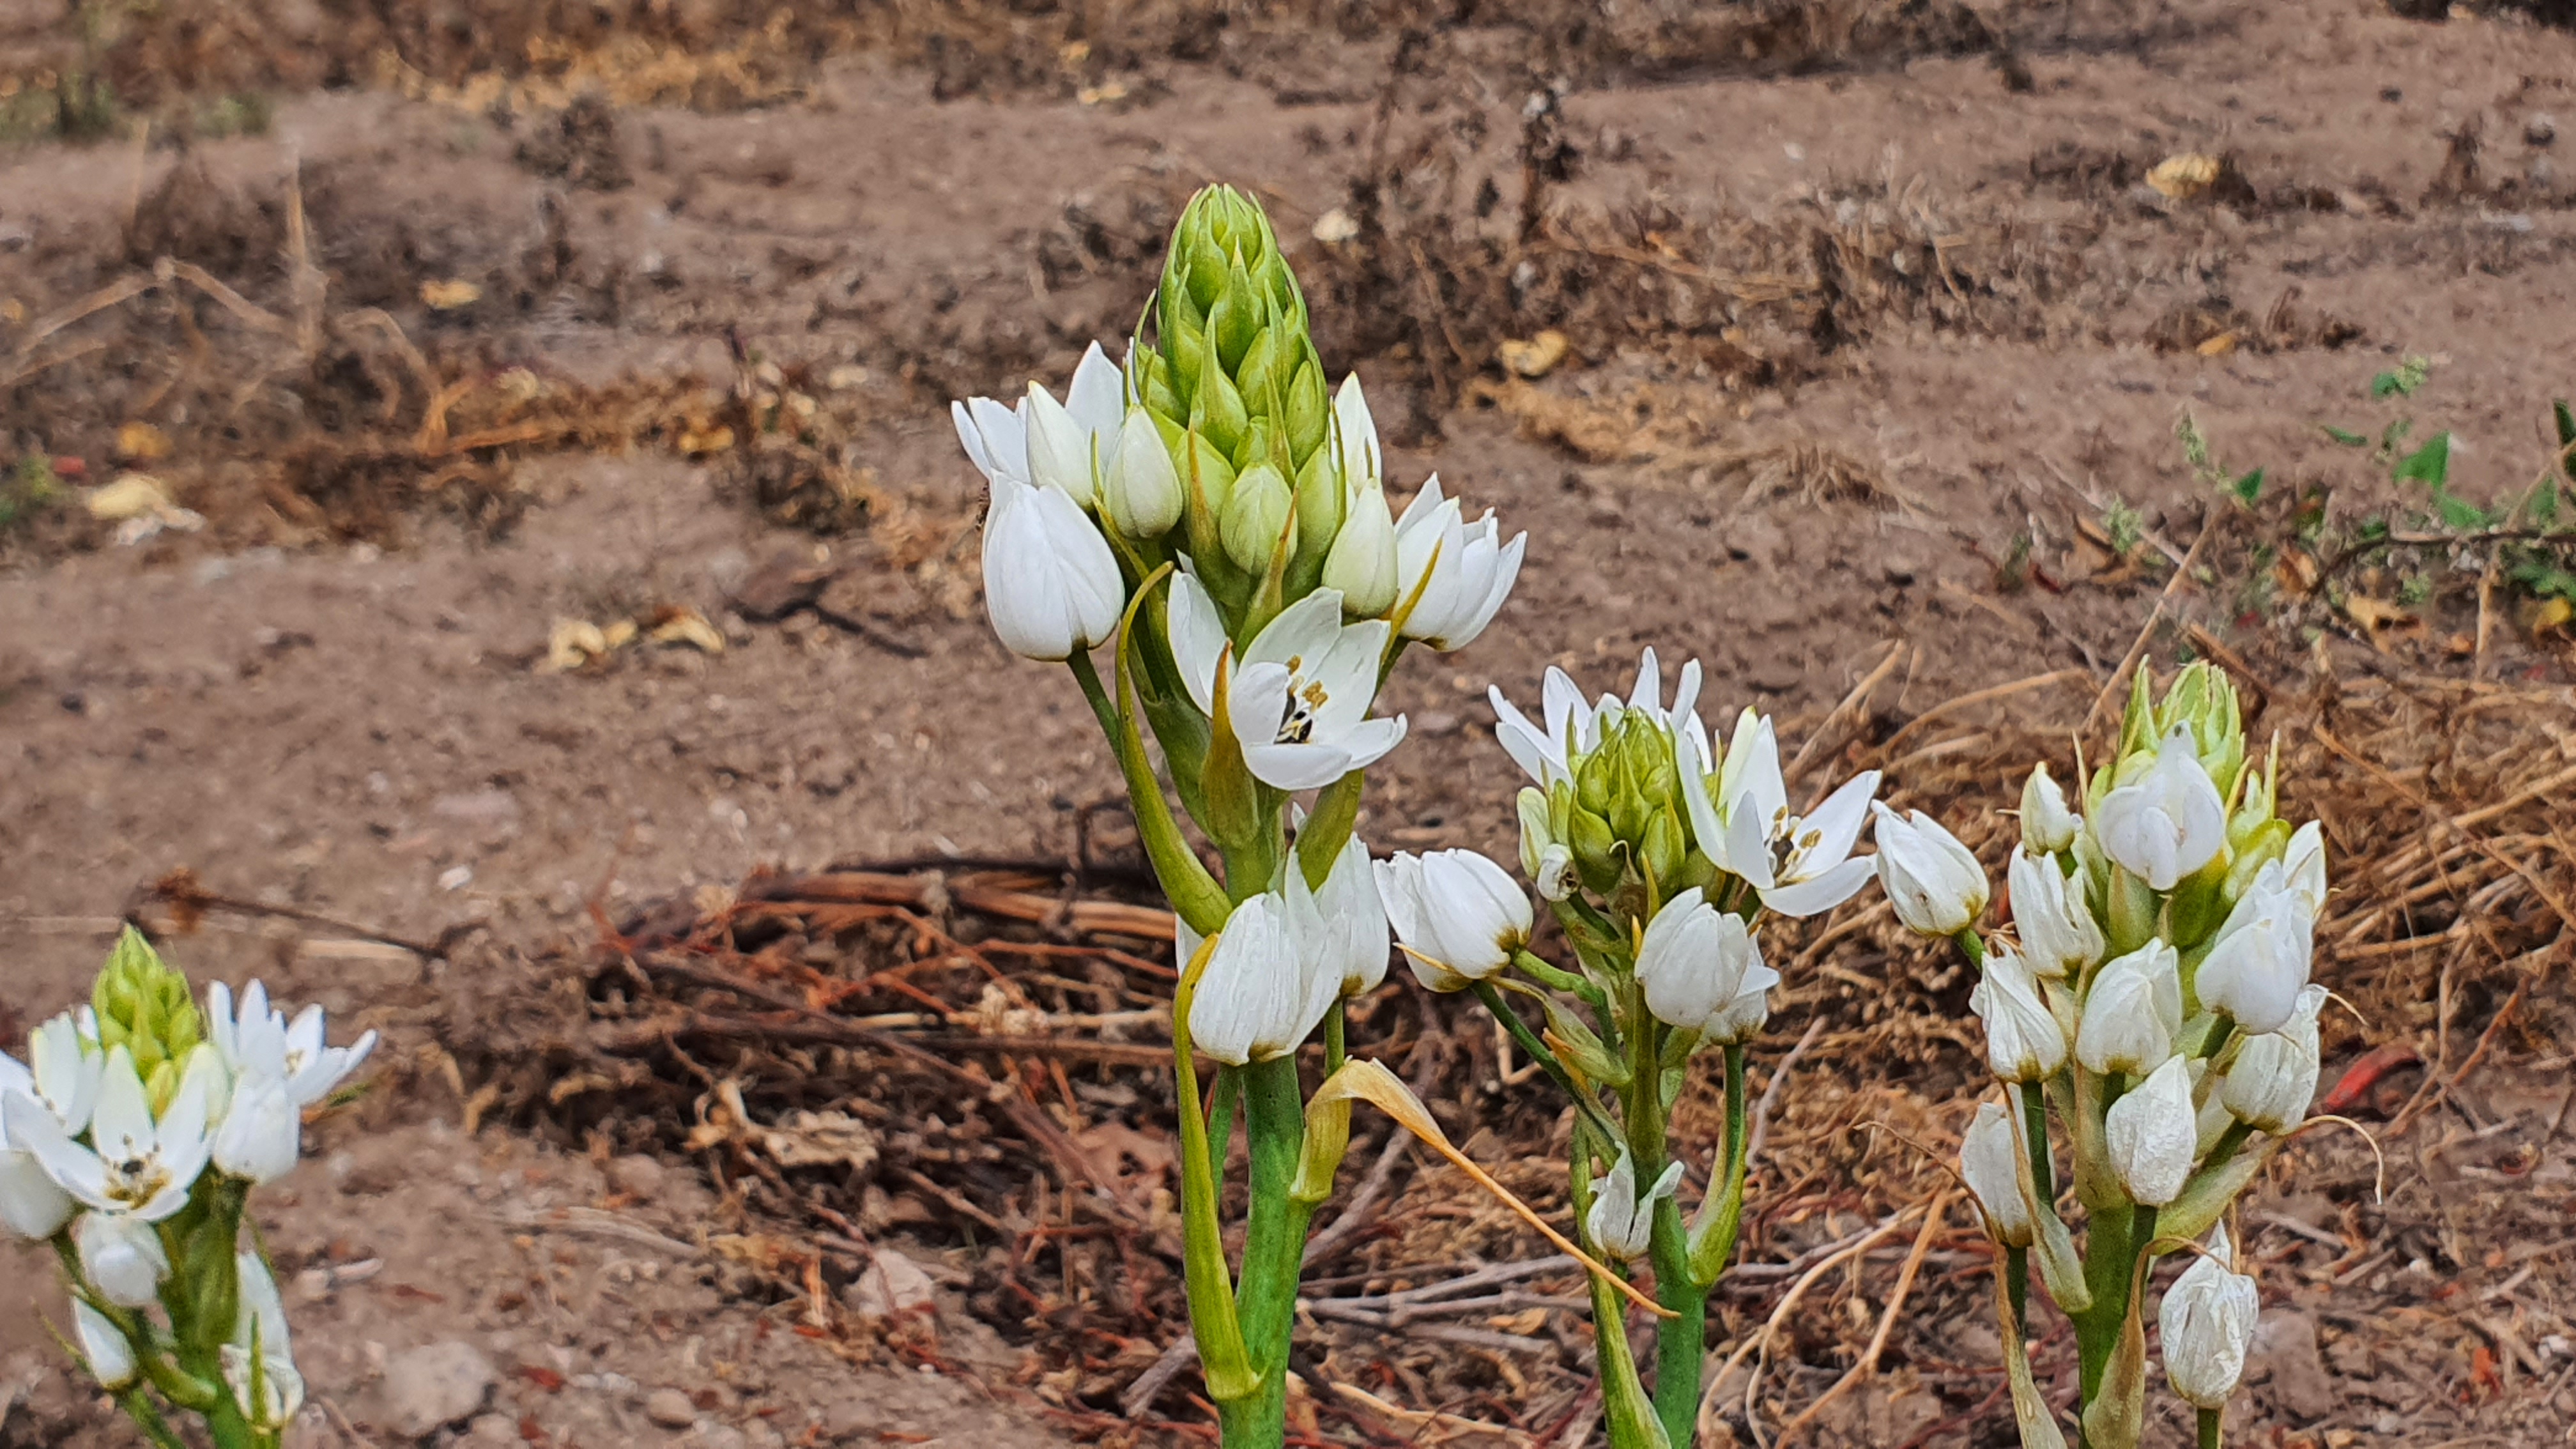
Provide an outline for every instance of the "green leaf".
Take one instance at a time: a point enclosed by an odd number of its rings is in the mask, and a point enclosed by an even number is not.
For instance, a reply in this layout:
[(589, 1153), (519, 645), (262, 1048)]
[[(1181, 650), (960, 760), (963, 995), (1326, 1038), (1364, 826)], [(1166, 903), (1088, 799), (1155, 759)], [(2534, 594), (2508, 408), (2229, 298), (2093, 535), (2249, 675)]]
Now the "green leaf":
[(2382, 399), (2398, 393), (2402, 390), (2401, 380), (2395, 373), (2383, 372), (2375, 375), (2370, 383), (2370, 394), (2373, 399)]
[(2485, 510), (2474, 504), (2443, 491), (2435, 497), (2436, 509), (2443, 523), (2448, 527), (2464, 530), (2482, 530), (2493, 526), (2494, 520)]
[(2238, 499), (2249, 506), (2259, 501), (2264, 486), (2265, 469), (2258, 467), (2234, 480), (2230, 488)]
[(2361, 447), (2368, 446), (2368, 439), (2363, 435), (2330, 425), (2320, 424), (2322, 430), (2333, 442), (2350, 447)]
[(2576, 409), (2572, 409), (2569, 401), (2562, 399), (2552, 403), (2563, 469), (2570, 481), (2576, 481), (2576, 450), (2576, 430)]
[(2392, 469), (2392, 482), (2423, 482), (2439, 496), (2446, 484), (2451, 435), (2446, 431), (2435, 435), (2422, 446), (2398, 462)]

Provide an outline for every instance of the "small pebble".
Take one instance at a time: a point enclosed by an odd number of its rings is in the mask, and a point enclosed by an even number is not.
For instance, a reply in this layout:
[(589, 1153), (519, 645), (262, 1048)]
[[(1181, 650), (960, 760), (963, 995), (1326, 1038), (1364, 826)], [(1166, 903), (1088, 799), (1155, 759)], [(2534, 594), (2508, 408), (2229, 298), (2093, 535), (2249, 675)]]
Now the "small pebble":
[(392, 1357), (386, 1365), (383, 1389), (388, 1422), (397, 1433), (414, 1438), (426, 1436), (443, 1426), (477, 1416), (497, 1378), (492, 1365), (477, 1349), (463, 1342), (447, 1341), (409, 1350)]
[(473, 881), (473, 869), (469, 866), (459, 865), (450, 868), (437, 877), (440, 889), (453, 892), (462, 889)]
[(677, 1389), (663, 1388), (653, 1391), (645, 1400), (645, 1413), (653, 1423), (668, 1428), (687, 1428), (698, 1418), (696, 1408), (688, 1396)]
[(2554, 117), (2546, 113), (2539, 113), (2527, 118), (2523, 133), (2526, 143), (2535, 147), (2551, 145), (2557, 135)]

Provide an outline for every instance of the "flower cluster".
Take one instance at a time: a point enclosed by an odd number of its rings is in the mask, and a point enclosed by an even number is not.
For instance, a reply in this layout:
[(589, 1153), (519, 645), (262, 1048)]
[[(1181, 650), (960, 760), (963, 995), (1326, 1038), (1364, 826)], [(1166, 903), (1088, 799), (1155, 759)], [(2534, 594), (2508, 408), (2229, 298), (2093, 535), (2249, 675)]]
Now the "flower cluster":
[(299, 1160), (304, 1110), (325, 1100), (375, 1046), (373, 1032), (346, 1049), (326, 1045), (322, 1009), (309, 1006), (290, 1020), (255, 982), (238, 999), (220, 982), (209, 989), (203, 1012), (139, 934), (127, 932), (101, 972), (90, 1004), (38, 1026), (25, 1064), (0, 1055), (0, 1229), (55, 1244), (71, 1283), (75, 1338), (92, 1374), (158, 1442), (171, 1441), (152, 1396), (204, 1416), (218, 1443), (273, 1444), (303, 1400), (286, 1321), (272, 1276), (260, 1256), (238, 1246), (240, 1219), (248, 1190), (283, 1177)]
[[(1183, 1100), (1182, 1215), (1195, 1340), (1227, 1444), (1278, 1442), (1296, 1272), (1309, 1213), (1327, 1196), (1347, 1140), (1348, 1100), (1305, 1099), (1294, 1054), (1321, 1029), (1329, 1068), (1343, 1066), (1341, 1002), (1384, 980), (1391, 927), (1444, 930), (1463, 952), (1481, 931), (1489, 953), (1509, 934), (1467, 916), (1445, 865), (1375, 864), (1355, 831), (1367, 772), (1405, 739), (1406, 720), (1373, 713), (1381, 684), (1410, 644), (1454, 651), (1483, 632), (1515, 585), (1525, 544), (1427, 479), (1398, 517), (1386, 498), (1382, 445), (1357, 378), (1329, 387), (1297, 283), (1259, 206), (1228, 187), (1211, 187), (1184, 210), (1153, 302), (1119, 365), (1095, 343), (1083, 356), (1062, 399), (1035, 383), (1015, 402), (973, 397), (952, 407), (960, 443), (992, 489), (982, 548), (987, 611), (1000, 642), (1022, 656), (1068, 664), (1116, 752), (1146, 851), (1175, 910), (1182, 979), (1175, 1000), (1175, 1074)], [(1229, 1270), (1216, 1209), (1237, 1108), (1251, 1145), (1248, 1220), (1239, 1276)], [(1217, 847), (1222, 871), (1212, 871), (1181, 832), (1184, 815)], [(1200, 1097), (1196, 1053), (1220, 1064), (1209, 1111)], [(1181, 811), (1176, 816), (1146, 745), (1149, 729)], [(1103, 683), (1090, 655), (1111, 649), (1115, 687)]]
[[(1501, 866), (1463, 849), (1392, 860), (1382, 882), (1396, 934), (1421, 984), (1435, 991), (1472, 990), (1576, 1104), (1570, 1188), (1588, 1249), (1612, 1260), (1651, 1260), (1664, 1317), (1657, 1323), (1659, 1367), (1650, 1401), (1636, 1369), (1619, 1303), (1595, 1283), (1595, 1326), (1611, 1440), (1618, 1447), (1690, 1442), (1698, 1410), (1707, 1296), (1733, 1255), (1746, 1172), (1745, 1047), (1763, 1028), (1778, 973), (1765, 963), (1756, 933), (1766, 914), (1803, 918), (1835, 908), (1872, 879), (1871, 860), (1852, 856), (1879, 779), (1870, 771), (1843, 783), (1804, 814), (1793, 808), (1772, 721), (1747, 708), (1721, 748), (1699, 715), (1700, 666), (1684, 664), (1668, 706), (1658, 657), (1647, 649), (1630, 694), (1589, 700), (1562, 670), (1547, 671), (1537, 721), (1492, 690), (1498, 740), (1531, 781), (1519, 794), (1520, 866), (1574, 948), (1578, 969), (1564, 972), (1523, 950), (1533, 926), (1530, 902)], [(1730, 1129), (1695, 1207), (1681, 1203), (1684, 1166), (1669, 1146), (1669, 1114), (1690, 1057), (1707, 1048), (1724, 1052)], [(1544, 1017), (1543, 1035), (1508, 997), (1530, 1001)]]
[[(2327, 993), (2310, 982), (2312, 930), (2328, 889), (2322, 835), (2314, 821), (2294, 829), (2276, 815), (2278, 768), (2248, 762), (2235, 692), (2223, 672), (2194, 664), (2156, 701), (2140, 675), (2113, 760), (2084, 783), (2080, 816), (2042, 765), (2021, 796), (2021, 839), (2007, 868), (2013, 939), (1977, 937), (1988, 887), (1973, 855), (1930, 819), (1880, 821), (1881, 873), (1900, 917), (1918, 933), (1955, 939), (1982, 971), (1969, 1002), (1985, 1028), (1989, 1065), (2005, 1094), (1980, 1106), (1959, 1163), (2012, 1274), (2007, 1338), (2018, 1341), (2029, 1254), (2037, 1254), (2046, 1289), (2077, 1326), (2090, 1442), (2135, 1443), (2144, 1365), (2136, 1287), (2155, 1257), (2211, 1234), (2206, 1253), (2165, 1295), (2161, 1318), (2167, 1375), (2181, 1396), (2213, 1415), (2233, 1390), (2254, 1324), (2253, 1281), (2236, 1274), (2220, 1217), (2273, 1151), (2305, 1118), (2319, 1072), (2318, 1014)], [(2064, 1125), (2086, 1238), (2080, 1255), (2060, 1211), (2050, 1113)]]

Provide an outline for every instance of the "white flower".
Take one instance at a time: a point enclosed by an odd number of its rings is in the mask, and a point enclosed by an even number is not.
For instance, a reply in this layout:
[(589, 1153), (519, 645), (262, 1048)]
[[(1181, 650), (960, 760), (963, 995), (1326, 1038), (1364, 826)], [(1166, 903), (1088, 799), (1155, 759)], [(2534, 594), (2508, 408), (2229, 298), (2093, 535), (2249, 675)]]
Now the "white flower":
[(2201, 1409), (2220, 1410), (2240, 1383), (2261, 1316), (2259, 1294), (2254, 1278), (2232, 1271), (2233, 1248), (2222, 1223), (2213, 1229), (2207, 1256), (2197, 1257), (2164, 1294), (2158, 1316), (2167, 1377), (2177, 1395)]
[(2041, 987), (2022, 957), (1999, 944), (1989, 952), (1981, 979), (1972, 990), (1969, 1005), (1983, 1022), (1987, 1036), (1990, 1068), (2001, 1081), (2021, 1083), (2045, 1080), (2063, 1066), (2068, 1050), (2063, 1029), (2041, 994)]
[(1155, 538), (1170, 530), (1182, 515), (1186, 498), (1172, 456), (1150, 414), (1141, 407), (1129, 409), (1116, 437), (1114, 458), (1108, 459), (1101, 485), (1101, 513), (1126, 537), (1142, 539)]
[(170, 1263), (154, 1225), (123, 1213), (93, 1212), (82, 1215), (72, 1227), (84, 1278), (108, 1301), (121, 1307), (142, 1308), (157, 1302), (160, 1283), (170, 1272)]
[[(1339, 974), (1318, 968), (1321, 954), (1299, 939), (1287, 900), (1275, 893), (1262, 893), (1236, 905), (1221, 931), (1197, 987), (1188, 1018), (1193, 1045), (1214, 1059), (1234, 1066), (1292, 1054), (1312, 1031), (1340, 992)], [(1200, 945), (1182, 922), (1176, 943), (1186, 964)]]
[(1699, 1029), (1732, 1006), (1743, 990), (1747, 973), (1763, 964), (1756, 944), (1739, 916), (1711, 906), (1696, 886), (1678, 894), (1664, 904), (1646, 926), (1634, 970), (1648, 1008), (1657, 1019), (1684, 1029)]
[(1310, 893), (1304, 883), (1304, 873), (1292, 859), (1288, 872), (1288, 898), (1292, 921), (1310, 950), (1318, 954), (1315, 968), (1331, 976), (1343, 997), (1356, 996), (1376, 988), (1386, 976), (1391, 946), (1389, 927), (1368, 847), (1354, 834), (1336, 858), (1320, 891)]
[(0, 1094), (0, 1108), (12, 1146), (33, 1154), (56, 1183), (81, 1202), (106, 1214), (131, 1214), (147, 1223), (163, 1221), (186, 1206), (192, 1185), (209, 1158), (208, 1105), (222, 1072), (212, 1049), (194, 1053), (168, 1108), (156, 1119), (130, 1053), (121, 1044), (108, 1052), (89, 1135), (96, 1149), (76, 1143), (47, 1108), (23, 1093)]
[(2036, 855), (2047, 856), (2069, 849), (2080, 832), (2082, 820), (2069, 809), (2063, 792), (2054, 780), (2044, 762), (2035, 766), (2024, 787), (2020, 803), (2022, 846)]
[(1341, 596), (1322, 588), (1291, 605), (1268, 624), (1237, 660), (1227, 654), (1223, 626), (1213, 602), (1195, 578), (1183, 573), (1174, 579), (1169, 629), (1174, 658), (1194, 702), (1212, 714), (1218, 674), (1228, 672), (1228, 716), (1252, 775), (1267, 784), (1288, 791), (1319, 788), (1378, 761), (1407, 733), (1404, 717), (1369, 718), (1389, 630), (1382, 619), (1344, 624)]
[(1701, 1038), (1704, 1044), (1724, 1046), (1742, 1045), (1760, 1033), (1768, 1020), (1768, 991), (1780, 983), (1781, 978), (1776, 970), (1760, 963), (1757, 956), (1756, 964), (1747, 969), (1739, 985), (1737, 994), (1701, 1027)]
[(2143, 1073), (2157, 1068), (2173, 1056), (2183, 1021), (2177, 955), (2169, 943), (2157, 939), (2103, 966), (2086, 991), (2075, 1044), (2075, 1056), (2088, 1070), (2098, 1073)]
[(258, 1429), (273, 1430), (293, 1420), (304, 1399), (304, 1382), (293, 1361), (289, 1325), (272, 1275), (257, 1254), (245, 1250), (237, 1256), (239, 1287), (236, 1323), (232, 1337), (219, 1351), (222, 1373), (245, 1417)]
[(2141, 878), (2155, 891), (2167, 891), (2208, 864), (2226, 845), (2225, 804), (2200, 762), (2189, 725), (2179, 725), (2161, 741), (2154, 764), (2137, 780), (2109, 791), (2093, 824), (2107, 859)]
[(1636, 1259), (1649, 1252), (1657, 1201), (1676, 1192), (1684, 1167), (1679, 1161), (1671, 1162), (1642, 1196), (1637, 1192), (1635, 1165), (1630, 1150), (1623, 1144), (1609, 1175), (1593, 1180), (1593, 1201), (1585, 1223), (1590, 1236), (1603, 1252), (1621, 1259)]
[(1401, 594), (1395, 526), (1381, 487), (1373, 485), (1362, 490), (1348, 504), (1344, 518), (1328, 550), (1321, 578), (1321, 586), (1341, 592), (1346, 612), (1355, 617), (1379, 618), (1395, 605)]
[(82, 1029), (88, 1014), (85, 1008), (81, 1014), (61, 1013), (41, 1024), (31, 1036), (28, 1066), (24, 1068), (0, 1054), (0, 1091), (13, 1086), (40, 1101), (54, 1116), (66, 1134), (77, 1136), (88, 1127), (98, 1096), (106, 1059), (93, 1030)]
[(1901, 817), (1883, 804), (1874, 805), (1877, 871), (1896, 915), (1906, 927), (1927, 937), (1949, 937), (1967, 929), (1981, 916), (1989, 899), (1989, 885), (1974, 854), (1935, 820), (1918, 810)]
[(1499, 526), (1490, 510), (1472, 525), (1464, 523), (1459, 500), (1444, 498), (1436, 475), (1432, 476), (1396, 523), (1399, 596), (1396, 608), (1404, 611), (1401, 636), (1423, 641), (1444, 652), (1464, 647), (1483, 631), (1508, 596), (1520, 568), (1527, 534), (1516, 535), (1507, 545), (1499, 543)]
[(1960, 1172), (1977, 1200), (1991, 1236), (2005, 1246), (2027, 1247), (2034, 1239), (2033, 1219), (2019, 1189), (2019, 1158), (2027, 1151), (2016, 1115), (1999, 1102), (1982, 1102), (1961, 1143)]
[(952, 420), (969, 459), (990, 482), (1005, 477), (1028, 483), (1028, 441), (1024, 399), (1017, 407), (1007, 407), (990, 397), (977, 397), (969, 400), (952, 402)]
[(2114, 1172), (2129, 1197), (2136, 1203), (2161, 1207), (2176, 1200), (2189, 1178), (2197, 1147), (2197, 1113), (2193, 1103), (2188, 1062), (2174, 1055), (2112, 1104), (2105, 1115), (2104, 1141)]
[(240, 1077), (212, 1142), (211, 1158), (217, 1169), (255, 1184), (266, 1184), (286, 1175), (296, 1164), (300, 1154), (301, 1115), (283, 1080), (257, 1075)]
[(2328, 995), (2322, 985), (2304, 987), (2290, 1016), (2276, 1031), (2243, 1038), (2222, 1078), (2217, 1095), (2227, 1112), (2255, 1129), (2278, 1136), (2304, 1121), (2320, 1075), (2319, 1013)]
[(2081, 882), (2069, 880), (2051, 856), (2032, 854), (2026, 845), (2016, 850), (2008, 867), (2011, 914), (2033, 973), (2051, 979), (2079, 975), (2099, 960), (2105, 948), (2104, 936), (2084, 902)]
[(2303, 896), (2290, 886), (2279, 861), (2265, 864), (2218, 931), (2194, 978), (2195, 990), (2204, 1008), (2232, 1017), (2240, 1029), (2257, 1034), (2278, 1031), (2294, 1013), (2311, 971), (2313, 918)]
[(1530, 901), (1501, 866), (1472, 850), (1452, 849), (1421, 854), (1399, 853), (1374, 865), (1382, 899), (1397, 940), (1403, 945), (1418, 981), (1434, 991), (1454, 991), (1499, 972), (1528, 941), (1534, 923)]
[(1696, 840), (1715, 865), (1753, 885), (1767, 909), (1792, 917), (1808, 917), (1839, 906), (1867, 882), (1876, 866), (1869, 857), (1850, 858), (1881, 775), (1869, 770), (1842, 785), (1807, 817), (1791, 813), (1772, 723), (1749, 708), (1741, 715), (1712, 787), (1706, 769), (1706, 744), (1697, 737), (1695, 714), (1676, 733), (1677, 761), (1683, 763), (1682, 793)]
[(1098, 506), (1101, 475), (1114, 459), (1124, 418), (1124, 385), (1119, 371), (1096, 342), (1089, 345), (1073, 376), (1063, 404), (1035, 381), (1029, 385), (1022, 415), (1025, 421), (1027, 471), (1022, 476), (1038, 484), (1056, 487), (1087, 508)]
[(82, 1354), (99, 1386), (113, 1393), (133, 1384), (137, 1374), (137, 1366), (132, 1346), (117, 1325), (76, 1295), (71, 1304), (77, 1336)]
[(290, 1021), (270, 1003), (263, 981), (254, 980), (244, 991), (237, 1008), (229, 985), (219, 982), (209, 987), (205, 1017), (208, 1037), (222, 1061), (236, 1076), (263, 1077), (280, 1083), (290, 1104), (300, 1109), (322, 1101), (370, 1055), (379, 1038), (371, 1029), (345, 1049), (327, 1046), (325, 1013), (319, 1005), (308, 1005)]
[[(74, 1208), (73, 1200), (47, 1174), (34, 1156), (14, 1143), (7, 1126), (7, 1110), (0, 1107), (0, 1230), (30, 1239), (48, 1238), (68, 1220)], [(14, 1099), (30, 1103), (36, 1109), (49, 1111), (35, 1090), (33, 1073), (15, 1060), (0, 1053), (0, 1100)]]
[(1565, 671), (1551, 665), (1541, 685), (1543, 728), (1510, 703), (1497, 686), (1489, 686), (1488, 698), (1497, 716), (1496, 737), (1514, 761), (1541, 789), (1572, 776), (1573, 761), (1597, 748), (1608, 726), (1627, 710), (1646, 713), (1676, 736), (1676, 761), (1687, 782), (1697, 783), (1706, 775), (1706, 731), (1694, 712), (1703, 674), (1698, 660), (1687, 661), (1678, 673), (1674, 703), (1668, 710), (1661, 705), (1660, 665), (1651, 645), (1642, 652), (1639, 673), (1626, 703), (1609, 694), (1589, 705)]
[(993, 477), (991, 503), (985, 522), (982, 555), (987, 613), (997, 636), (1012, 652), (1038, 660), (1062, 660), (1107, 640), (1115, 631), (1125, 604), (1125, 585), (1107, 541), (1071, 496), (1056, 488), (1030, 485), (1004, 473)]
[(2320, 823), (2312, 820), (2296, 829), (2288, 843), (2281, 865), (2289, 888), (2305, 905), (2311, 918), (2323, 913), (2328, 885), (2326, 852)]

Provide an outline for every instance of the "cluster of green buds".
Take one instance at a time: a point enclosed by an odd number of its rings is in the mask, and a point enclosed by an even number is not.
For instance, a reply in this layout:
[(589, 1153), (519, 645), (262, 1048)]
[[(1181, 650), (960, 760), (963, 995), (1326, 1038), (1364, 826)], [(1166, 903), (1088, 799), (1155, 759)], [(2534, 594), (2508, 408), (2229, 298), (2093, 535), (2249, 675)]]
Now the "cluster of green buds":
[[(2022, 838), (2009, 867), (2014, 939), (1979, 937), (1987, 883), (1973, 854), (1925, 816), (1879, 832), (1883, 875), (1901, 920), (1922, 934), (1955, 940), (1981, 973), (1970, 1003), (1985, 1027), (1989, 1066), (2007, 1091), (1981, 1106), (1963, 1144), (1961, 1167), (2004, 1259), (1997, 1300), (2025, 1445), (2063, 1444), (2032, 1381), (2022, 1344), (2030, 1265), (2077, 1331), (2084, 1442), (2099, 1449), (2132, 1449), (2145, 1417), (2144, 1297), (2158, 1258), (2187, 1251), (2199, 1260), (2162, 1298), (2167, 1379), (2199, 1411), (2202, 1444), (2214, 1446), (2253, 1331), (2253, 1282), (2239, 1273), (2221, 1220), (2234, 1200), (2305, 1120), (2319, 1071), (2317, 1017), (2327, 993), (2310, 982), (2313, 928), (2327, 891), (2322, 834), (2313, 822), (2295, 829), (2278, 817), (2279, 758), (2249, 763), (2237, 693), (2222, 671), (2195, 663), (2159, 699), (2141, 672), (2112, 759), (2083, 782), (2080, 818), (2042, 766), (2032, 773), (2021, 799)], [(2051, 1119), (2061, 1124), (2071, 1182), (2060, 1177)], [(2079, 1246), (2060, 1184), (2082, 1212)]]
[(140, 935), (129, 931), (122, 936), (93, 984), (91, 1005), (100, 1049), (126, 1048), (154, 1101), (165, 1106), (177, 1087), (179, 1070), (204, 1038), (203, 1019), (184, 976), (168, 968)]
[[(1540, 724), (1492, 691), (1499, 740), (1532, 781), (1518, 796), (1523, 872), (1551, 909), (1577, 961), (1569, 972), (1529, 953), (1530, 910), (1501, 867), (1462, 849), (1395, 858), (1381, 883), (1396, 934), (1423, 985), (1435, 991), (1471, 990), (1576, 1106), (1568, 1179), (1584, 1247), (1609, 1261), (1652, 1261), (1659, 1309), (1651, 1391), (1630, 1349), (1625, 1309), (1603, 1283), (1594, 1283), (1593, 1306), (1606, 1416), (1614, 1449), (1690, 1444), (1700, 1404), (1707, 1298), (1733, 1256), (1747, 1170), (1747, 1047), (1764, 1026), (1777, 973), (1764, 963), (1756, 932), (1767, 914), (1806, 916), (1836, 907), (1871, 879), (1870, 860), (1851, 857), (1878, 777), (1869, 772), (1837, 788), (1807, 817), (1792, 812), (1771, 722), (1746, 710), (1721, 758), (1696, 709), (1701, 669), (1687, 662), (1669, 707), (1654, 650), (1646, 650), (1631, 694), (1588, 701), (1561, 669), (1547, 672)], [(1729, 1122), (1696, 1205), (1682, 1203), (1684, 1169), (1668, 1126), (1694, 1054), (1722, 1050)]]

